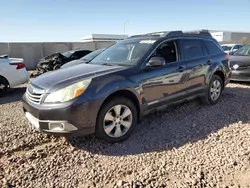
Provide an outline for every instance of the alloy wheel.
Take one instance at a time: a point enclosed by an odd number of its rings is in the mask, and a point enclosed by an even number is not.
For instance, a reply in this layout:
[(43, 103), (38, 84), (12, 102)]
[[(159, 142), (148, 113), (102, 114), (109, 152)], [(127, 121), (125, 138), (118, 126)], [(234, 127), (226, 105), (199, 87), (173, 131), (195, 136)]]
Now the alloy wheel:
[(117, 138), (121, 137), (127, 133), (130, 128), (132, 124), (132, 113), (130, 109), (127, 106), (123, 105), (117, 105), (115, 106), (114, 106), (109, 110), (108, 111), (104, 117), (103, 123), (103, 127), (106, 134), (111, 137), (116, 138)]
[(1, 83), (0, 84), (0, 90), (3, 90), (5, 87), (5, 85)]
[(219, 80), (214, 80), (214, 81), (211, 86), (210, 91), (210, 96), (213, 101), (215, 101), (220, 97), (221, 91), (221, 84)]
[(2, 97), (6, 94), (8, 85), (6, 84), (5, 80), (4, 80), (0, 78), (0, 97)]

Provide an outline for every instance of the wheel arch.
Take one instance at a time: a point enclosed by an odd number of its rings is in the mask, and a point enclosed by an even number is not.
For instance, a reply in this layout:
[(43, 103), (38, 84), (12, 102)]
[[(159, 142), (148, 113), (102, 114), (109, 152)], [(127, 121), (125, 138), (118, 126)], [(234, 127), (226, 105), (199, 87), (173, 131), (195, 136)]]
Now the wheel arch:
[(213, 75), (216, 75), (220, 77), (222, 81), (223, 87), (224, 89), (225, 85), (225, 76), (223, 72), (224, 71), (218, 70), (216, 70)]
[(211, 67), (210, 68), (209, 73), (206, 79), (206, 85), (208, 86), (210, 83), (210, 81), (214, 75), (216, 75), (220, 76), (221, 80), (222, 78), (223, 89), (225, 86), (225, 77), (226, 77), (224, 73), (225, 72), (223, 66), (219, 65), (215, 64), (217, 65), (215, 65)]
[(4, 79), (7, 83), (8, 85), (9, 87), (10, 85), (9, 81), (4, 77), (5, 76), (0, 75), (0, 78)]
[(113, 98), (116, 97), (124, 97), (133, 102), (136, 108), (138, 113), (137, 116), (138, 116), (137, 118), (139, 122), (141, 110), (141, 102), (138, 96), (132, 91), (128, 89), (121, 89), (119, 90), (118, 90), (110, 94), (105, 98), (101, 104), (97, 114), (97, 118), (99, 115), (100, 111), (103, 106), (104, 105)]

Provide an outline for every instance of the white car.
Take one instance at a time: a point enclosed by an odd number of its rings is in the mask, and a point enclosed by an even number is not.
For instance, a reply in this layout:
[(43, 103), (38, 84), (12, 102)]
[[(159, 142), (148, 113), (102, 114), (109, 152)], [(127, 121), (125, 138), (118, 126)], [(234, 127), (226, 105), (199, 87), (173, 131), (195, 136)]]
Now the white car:
[(235, 52), (244, 45), (238, 44), (225, 44), (221, 45), (221, 46), (225, 52), (231, 55)]
[(0, 96), (5, 96), (8, 90), (8, 89), (14, 87), (28, 82), (29, 80), (29, 73), (26, 69), (24, 61), (22, 58), (9, 58), (6, 56), (0, 56)]

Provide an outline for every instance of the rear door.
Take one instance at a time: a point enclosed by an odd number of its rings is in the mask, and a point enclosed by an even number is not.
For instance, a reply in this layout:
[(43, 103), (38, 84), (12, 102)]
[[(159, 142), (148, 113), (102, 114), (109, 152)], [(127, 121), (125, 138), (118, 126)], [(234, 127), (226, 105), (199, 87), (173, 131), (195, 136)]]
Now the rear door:
[(186, 63), (187, 83), (187, 89), (188, 95), (199, 94), (205, 87), (206, 75), (208, 71), (211, 61), (208, 57), (208, 53), (202, 40), (200, 39), (181, 39), (180, 42), (181, 44), (182, 58)]

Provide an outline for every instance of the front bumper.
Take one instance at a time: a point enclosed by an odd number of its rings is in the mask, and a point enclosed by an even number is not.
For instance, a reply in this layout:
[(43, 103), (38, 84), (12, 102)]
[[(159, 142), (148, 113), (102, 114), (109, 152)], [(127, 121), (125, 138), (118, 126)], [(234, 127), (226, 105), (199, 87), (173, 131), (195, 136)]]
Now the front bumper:
[(84, 100), (78, 101), (73, 101), (62, 104), (37, 104), (33, 103), (27, 99), (25, 93), (22, 100), (23, 104), (23, 110), (28, 121), (38, 130), (45, 133), (53, 135), (62, 136), (72, 136), (93, 134), (95, 131), (95, 120), (98, 112), (96, 109), (90, 110), (90, 103)]
[(243, 70), (232, 70), (232, 72), (230, 80), (235, 81), (237, 81), (250, 82), (250, 69), (247, 69)]

